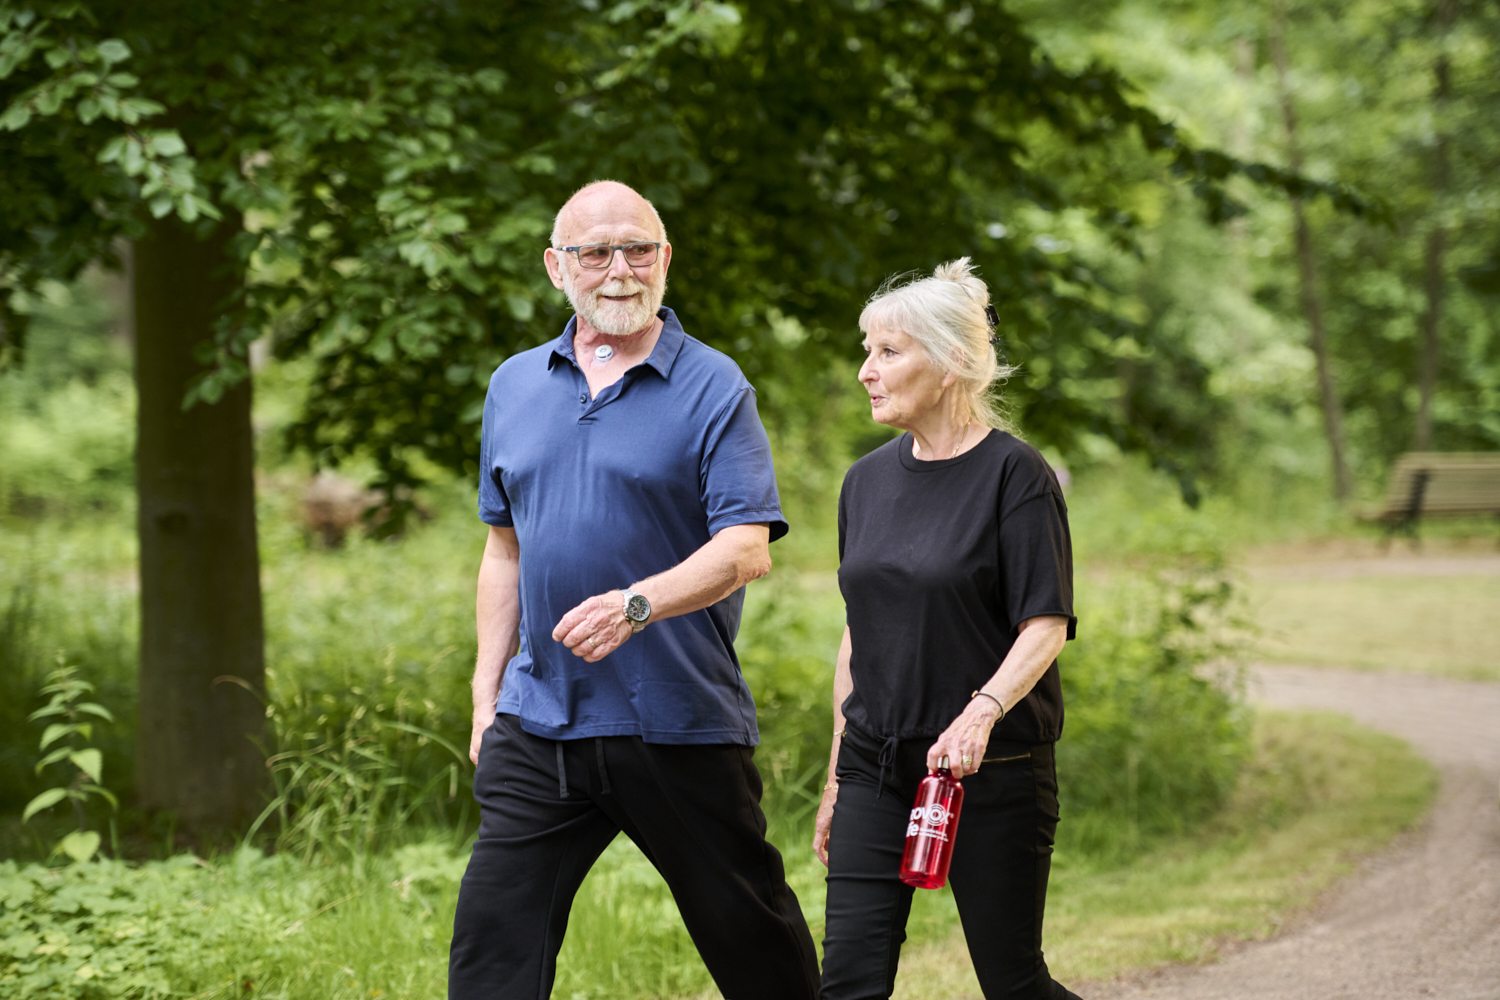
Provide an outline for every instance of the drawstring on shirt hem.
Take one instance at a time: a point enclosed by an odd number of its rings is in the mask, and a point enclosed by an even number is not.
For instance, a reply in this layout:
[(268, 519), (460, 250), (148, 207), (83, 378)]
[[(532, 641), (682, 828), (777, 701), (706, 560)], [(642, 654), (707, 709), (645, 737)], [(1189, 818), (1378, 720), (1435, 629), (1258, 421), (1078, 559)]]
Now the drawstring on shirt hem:
[(880, 768), (876, 799), (881, 797), (888, 770), (892, 768), (894, 764), (900, 740), (895, 736), (891, 736), (884, 741), (877, 759)]

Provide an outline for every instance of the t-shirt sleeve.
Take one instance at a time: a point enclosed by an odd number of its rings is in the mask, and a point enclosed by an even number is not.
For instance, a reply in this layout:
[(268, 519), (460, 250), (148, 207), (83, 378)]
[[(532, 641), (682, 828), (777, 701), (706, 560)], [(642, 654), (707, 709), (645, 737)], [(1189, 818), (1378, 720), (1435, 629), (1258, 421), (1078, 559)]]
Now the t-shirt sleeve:
[(753, 388), (746, 386), (726, 406), (711, 425), (700, 472), (701, 498), (707, 517), (710, 536), (729, 526), (753, 523), (769, 523), (771, 542), (787, 534), (788, 525), (781, 511), (769, 440), (758, 416)]
[(510, 505), (501, 480), (502, 470), (496, 467), (495, 459), (498, 429), (496, 415), (496, 378), (492, 378), (487, 395), (483, 413), (478, 490), (478, 507), (480, 520), (487, 524), (498, 527), (513, 527)]
[(848, 479), (847, 474), (839, 496), (837, 510), (838, 545), (839, 560), (841, 564), (844, 557), (848, 520), (846, 502), (846, 497), (848, 486)]
[(1000, 523), (999, 542), (1004, 611), (1013, 626), (1030, 618), (1045, 615), (1065, 616), (1068, 620), (1067, 639), (1075, 639), (1077, 620), (1073, 610), (1073, 591), (1071, 542), (1065, 504), (1060, 495), (1047, 491), (1013, 507)]

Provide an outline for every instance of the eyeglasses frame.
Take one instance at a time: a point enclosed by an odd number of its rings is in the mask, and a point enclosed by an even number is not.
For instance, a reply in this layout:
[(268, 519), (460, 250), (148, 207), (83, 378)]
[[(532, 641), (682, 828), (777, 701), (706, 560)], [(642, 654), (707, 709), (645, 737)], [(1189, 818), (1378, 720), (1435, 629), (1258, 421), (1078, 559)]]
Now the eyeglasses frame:
[[(653, 266), (660, 258), (660, 252), (663, 242), (655, 241), (632, 241), (622, 245), (601, 244), (587, 244), (555, 248), (563, 252), (572, 252), (580, 268), (592, 270), (606, 270), (611, 266), (616, 252), (622, 253), (627, 247), (649, 245), (653, 246), (656, 251), (656, 255), (651, 262), (644, 264), (632, 264), (626, 259), (627, 266), (634, 268)], [(607, 247), (612, 251), (608, 262), (598, 268), (583, 264), (578, 252), (582, 249)]]

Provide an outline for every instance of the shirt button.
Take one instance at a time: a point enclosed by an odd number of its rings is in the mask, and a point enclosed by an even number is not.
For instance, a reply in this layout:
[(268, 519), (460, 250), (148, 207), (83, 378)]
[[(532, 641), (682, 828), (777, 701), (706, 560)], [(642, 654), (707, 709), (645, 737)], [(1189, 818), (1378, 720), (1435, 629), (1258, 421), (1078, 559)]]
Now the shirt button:
[(588, 400), (587, 394), (580, 394), (579, 399), (580, 404), (586, 404)]

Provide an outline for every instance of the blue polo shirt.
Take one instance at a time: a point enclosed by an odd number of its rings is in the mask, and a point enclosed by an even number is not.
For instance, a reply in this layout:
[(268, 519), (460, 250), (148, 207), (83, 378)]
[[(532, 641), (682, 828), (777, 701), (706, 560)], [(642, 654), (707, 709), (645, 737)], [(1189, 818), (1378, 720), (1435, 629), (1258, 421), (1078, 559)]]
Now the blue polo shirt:
[(733, 649), (743, 606), (744, 588), (709, 608), (650, 624), (598, 663), (588, 664), (550, 636), (561, 616), (591, 596), (621, 588), (679, 564), (726, 526), (768, 521), (773, 541), (785, 534), (768, 439), (756, 411), (754, 390), (731, 359), (687, 335), (671, 309), (662, 308), (663, 330), (650, 356), (592, 399), (572, 348), (576, 317), (556, 341), (506, 359), (491, 378), (484, 411), (478, 505), (481, 521), (517, 530), (520, 555), (520, 646), (505, 672), (496, 712), (518, 715), (525, 731), (554, 740), (632, 734), (654, 743), (759, 743), (754, 704)]

